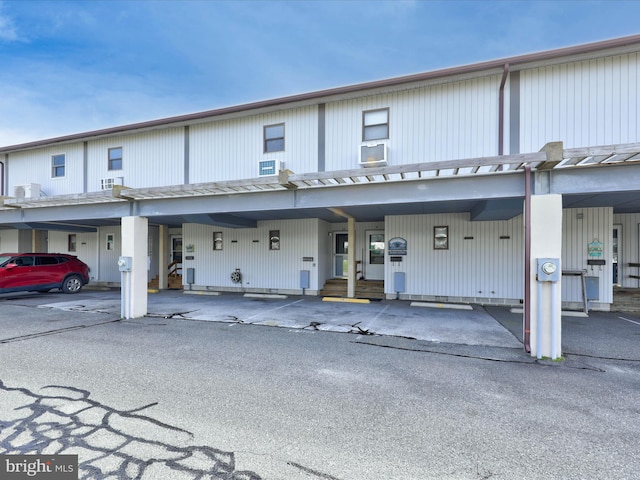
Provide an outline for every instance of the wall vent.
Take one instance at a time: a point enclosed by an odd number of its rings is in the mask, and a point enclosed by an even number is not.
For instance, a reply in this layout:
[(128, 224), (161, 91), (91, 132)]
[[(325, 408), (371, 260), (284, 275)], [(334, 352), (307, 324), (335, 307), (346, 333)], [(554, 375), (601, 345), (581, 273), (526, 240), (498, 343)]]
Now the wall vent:
[(26, 198), (31, 199), (36, 199), (40, 198), (40, 184), (32, 183), (28, 183), (30, 184), (16, 185), (14, 187), (14, 197), (17, 198), (22, 199)]
[(123, 177), (112, 177), (108, 178), (102, 178), (101, 181), (101, 190), (111, 190), (115, 185), (119, 185), (122, 186), (123, 184)]
[(387, 166), (387, 153), (388, 151), (386, 143), (377, 143), (375, 144), (364, 144), (360, 146), (359, 155), (359, 165), (363, 167), (372, 167)]

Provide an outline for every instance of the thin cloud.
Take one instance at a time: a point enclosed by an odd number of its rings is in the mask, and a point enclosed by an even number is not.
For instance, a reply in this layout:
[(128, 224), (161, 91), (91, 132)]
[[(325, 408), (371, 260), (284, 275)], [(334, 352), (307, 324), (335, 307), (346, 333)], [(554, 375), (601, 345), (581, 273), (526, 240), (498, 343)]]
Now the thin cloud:
[(3, 12), (3, 6), (0, 2), (0, 41), (13, 42), (19, 40), (18, 34), (12, 18), (8, 15)]
[(288, 95), (488, 60), (637, 33), (636, 19), (640, 16), (640, 2), (484, 1), (250, 1), (101, 1), (26, 1), (0, 3), (0, 146), (38, 139)]

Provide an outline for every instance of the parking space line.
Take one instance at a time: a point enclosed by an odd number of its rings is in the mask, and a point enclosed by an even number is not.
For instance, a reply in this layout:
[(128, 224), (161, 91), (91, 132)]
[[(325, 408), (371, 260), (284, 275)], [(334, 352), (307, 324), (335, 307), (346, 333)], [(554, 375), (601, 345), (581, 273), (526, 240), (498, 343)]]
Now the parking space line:
[(632, 320), (622, 317), (619, 316), (618, 318), (619, 318), (626, 321), (633, 323), (640, 326), (640, 322)]
[(265, 314), (266, 313), (272, 312), (295, 304), (304, 301), (304, 299), (301, 299), (296, 301), (265, 311), (263, 311), (257, 314), (247, 318), (246, 321), (249, 321), (257, 317)]
[(378, 319), (390, 306), (390, 304), (388, 304), (374, 317), (374, 321)]

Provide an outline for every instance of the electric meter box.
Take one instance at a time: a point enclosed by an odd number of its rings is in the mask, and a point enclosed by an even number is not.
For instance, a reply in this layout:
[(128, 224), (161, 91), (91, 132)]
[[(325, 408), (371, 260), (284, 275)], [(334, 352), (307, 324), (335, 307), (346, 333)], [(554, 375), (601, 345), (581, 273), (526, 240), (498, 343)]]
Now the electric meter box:
[(119, 269), (119, 271), (124, 272), (130, 272), (132, 269), (132, 257), (124, 256), (120, 256), (118, 262), (117, 262)]
[(557, 258), (537, 258), (537, 280), (540, 282), (559, 282), (561, 273), (560, 266), (560, 260)]

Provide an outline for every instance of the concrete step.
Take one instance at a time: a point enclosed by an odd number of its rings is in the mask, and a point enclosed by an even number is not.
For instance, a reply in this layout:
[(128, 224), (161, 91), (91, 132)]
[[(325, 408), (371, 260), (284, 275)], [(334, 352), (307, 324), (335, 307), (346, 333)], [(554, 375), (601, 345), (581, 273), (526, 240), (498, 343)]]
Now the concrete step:
[[(385, 299), (384, 288), (384, 282), (376, 280), (359, 280), (356, 282), (355, 295), (356, 298)], [(320, 291), (320, 296), (347, 297), (347, 279), (329, 279)]]

